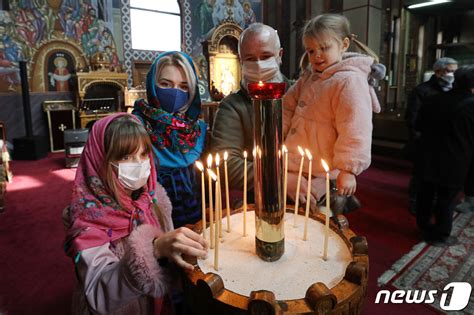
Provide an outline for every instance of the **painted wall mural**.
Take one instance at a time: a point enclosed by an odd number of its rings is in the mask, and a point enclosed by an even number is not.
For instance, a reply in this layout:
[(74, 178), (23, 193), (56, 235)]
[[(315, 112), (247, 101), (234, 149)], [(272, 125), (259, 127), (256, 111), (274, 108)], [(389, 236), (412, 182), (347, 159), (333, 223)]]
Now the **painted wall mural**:
[[(108, 56), (113, 66), (119, 66), (120, 60), (124, 58), (118, 54), (122, 51), (117, 49), (114, 38), (113, 19), (113, 8), (119, 6), (119, 1), (99, 0), (11, 0), (9, 11), (0, 11), (0, 92), (19, 90), (20, 81), (18, 71), (18, 60), (28, 59), (30, 68), (37, 62), (38, 54), (45, 45), (60, 45), (62, 49), (46, 56), (47, 63), (44, 67), (45, 84), (31, 86), (32, 90), (51, 91), (66, 90), (70, 88), (69, 79), (79, 66), (85, 68), (91, 56), (98, 52), (103, 52)], [(79, 49), (84, 58), (72, 58), (77, 52), (68, 52), (69, 46)]]
[[(189, 35), (186, 41), (186, 46), (187, 52), (191, 54), (195, 62), (199, 69), (199, 84), (201, 95), (204, 100), (210, 100), (208, 81), (208, 65), (202, 49), (203, 49), (202, 43), (210, 38), (213, 33), (220, 23), (231, 18), (243, 29), (252, 23), (261, 21), (261, 0), (186, 0), (191, 8), (198, 8), (192, 11), (191, 22), (191, 27), (192, 31)], [(215, 75), (224, 74), (226, 82), (230, 82), (230, 74), (236, 77), (240, 70), (227, 71), (223, 70)], [(217, 84), (220, 89), (232, 90), (236, 88), (235, 86), (231, 87), (224, 87), (229, 84), (225, 82), (223, 87)], [(236, 67), (234, 61), (230, 67)], [(231, 84), (239, 84), (235, 82)]]
[[(183, 35), (183, 51), (191, 56), (197, 66), (199, 74), (199, 86), (202, 99), (209, 100), (208, 73), (208, 65), (202, 50), (202, 42), (208, 39), (222, 20), (231, 17), (238, 23), (240, 27), (245, 28), (252, 23), (261, 21), (261, 0), (174, 0), (180, 3), (182, 19)], [(121, 0), (122, 26), (124, 53), (124, 68), (127, 72), (129, 76), (129, 87), (133, 86), (132, 73), (133, 62), (137, 60), (142, 61), (153, 61), (159, 52), (132, 49), (131, 36), (130, 9), (130, 0)]]
[(192, 10), (191, 25), (192, 30), (191, 39), (191, 53), (194, 57), (202, 54), (202, 42), (208, 39), (217, 26), (225, 19), (232, 18), (243, 30), (252, 23), (261, 21), (261, 0), (187, 0), (191, 8), (198, 8)]

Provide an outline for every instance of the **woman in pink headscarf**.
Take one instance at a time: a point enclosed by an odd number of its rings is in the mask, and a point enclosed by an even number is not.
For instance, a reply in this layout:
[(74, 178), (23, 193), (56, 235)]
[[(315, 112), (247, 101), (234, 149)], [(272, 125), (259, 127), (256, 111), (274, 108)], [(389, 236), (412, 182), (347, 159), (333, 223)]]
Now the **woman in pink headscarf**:
[(78, 167), (74, 184), (71, 204), (65, 215), (66, 235), (65, 250), (74, 260), (78, 282), (73, 299), (72, 314), (106, 313), (111, 314), (159, 314), (169, 310), (163, 302), (171, 283), (171, 270), (174, 265), (189, 269), (194, 267), (183, 260), (182, 254), (203, 257), (207, 255), (207, 242), (199, 235), (184, 227), (174, 230), (171, 219), (171, 204), (164, 189), (157, 183), (155, 166), (153, 162), (152, 147), (148, 134), (142, 125), (131, 115), (120, 113), (100, 120), (93, 126)]

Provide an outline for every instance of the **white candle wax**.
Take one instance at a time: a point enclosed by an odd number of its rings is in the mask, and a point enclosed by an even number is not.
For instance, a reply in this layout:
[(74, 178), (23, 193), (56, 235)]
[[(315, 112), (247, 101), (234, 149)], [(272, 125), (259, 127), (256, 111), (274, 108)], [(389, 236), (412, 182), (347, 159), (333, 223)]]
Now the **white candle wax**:
[(212, 170), (211, 171), (212, 163), (212, 156), (210, 153), (207, 160), (208, 172), (208, 185), (209, 193), (208, 191), (209, 201), (209, 212), (210, 232), (210, 249), (214, 248), (214, 229), (213, 206), (212, 185), (212, 178), (211, 174)]
[(323, 166), (326, 172), (326, 207), (325, 216), (326, 214), (325, 221), (325, 235), (324, 239), (323, 260), (327, 260), (328, 241), (329, 235), (329, 226), (330, 204), (330, 184), (329, 171), (329, 167), (325, 161), (321, 160)]
[(196, 165), (199, 170), (201, 173), (201, 185), (202, 213), (202, 224), (203, 238), (206, 239), (206, 209), (205, 190), (205, 182), (204, 169), (203, 165), (200, 161), (196, 161)]
[(226, 197), (226, 209), (227, 227), (227, 232), (231, 233), (230, 220), (230, 206), (229, 193), (228, 176), (227, 163), (228, 155), (227, 150), (224, 154), (224, 162), (225, 182), (225, 187), (226, 193), (225, 191)]
[(246, 236), (246, 222), (247, 202), (247, 153), (245, 150), (243, 154), (244, 156), (244, 179), (243, 198), (243, 236)]
[(307, 229), (310, 206), (311, 188), (311, 184), (312, 164), (312, 156), (310, 152), (306, 148), (306, 154), (308, 158), (309, 162), (308, 178), (307, 189), (306, 206), (305, 213), (304, 234), (303, 238), (306, 242), (307, 238)]
[(294, 226), (296, 226), (296, 221), (299, 205), (299, 200), (300, 184), (301, 180), (305, 154), (303, 150), (300, 146), (297, 146), (298, 150), (301, 156), (300, 166), (297, 181), (296, 193), (295, 200), (294, 219)]

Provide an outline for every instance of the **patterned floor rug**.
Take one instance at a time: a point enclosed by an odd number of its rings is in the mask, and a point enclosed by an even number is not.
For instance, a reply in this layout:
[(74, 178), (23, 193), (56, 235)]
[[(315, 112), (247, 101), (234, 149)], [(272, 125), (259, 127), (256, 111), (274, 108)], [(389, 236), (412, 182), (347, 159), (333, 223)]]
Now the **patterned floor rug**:
[[(454, 218), (452, 235), (458, 236), (459, 244), (448, 247), (441, 247), (431, 246), (423, 242), (414, 246), (412, 250), (401, 258), (387, 271), (379, 277), (378, 282), (379, 286), (387, 286), (395, 289), (408, 290), (437, 290), (435, 301), (431, 306), (441, 311), (440, 302), (440, 298), (446, 285), (452, 282), (466, 282), (474, 286), (474, 213), (460, 214)], [(471, 291), (470, 299), (466, 308), (461, 311), (451, 311), (447, 314), (474, 314), (474, 292)], [(449, 305), (449, 301), (452, 291), (446, 290), (448, 299), (443, 305)]]

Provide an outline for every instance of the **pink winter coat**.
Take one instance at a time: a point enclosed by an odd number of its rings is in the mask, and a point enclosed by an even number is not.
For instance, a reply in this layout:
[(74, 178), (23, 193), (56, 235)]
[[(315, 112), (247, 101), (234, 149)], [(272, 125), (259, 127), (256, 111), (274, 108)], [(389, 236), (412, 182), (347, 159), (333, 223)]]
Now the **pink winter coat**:
[[(157, 305), (152, 297), (161, 297), (168, 292), (173, 282), (175, 274), (168, 268), (160, 267), (153, 253), (152, 240), (164, 232), (156, 226), (148, 224), (142, 224), (132, 231), (128, 237), (104, 245), (83, 250), (80, 256), (76, 261), (76, 273), (78, 280), (73, 294), (71, 315), (110, 314), (119, 315), (132, 314), (136, 315), (147, 314), (157, 314)], [(172, 205), (163, 187), (158, 184), (156, 188), (157, 207), (162, 211), (166, 226), (172, 227), (171, 213)]]
[[(324, 159), (332, 170), (344, 170), (357, 175), (369, 167), (371, 159), (372, 112), (380, 113), (380, 106), (374, 90), (368, 83), (368, 78), (373, 62), (372, 58), (363, 54), (344, 54), (343, 60), (319, 73), (306, 72), (287, 93), (283, 100), (283, 134), (289, 153), (289, 163), (288, 167), (290, 172), (298, 172), (301, 157), (296, 149), (298, 145), (309, 150), (313, 156), (312, 172), (313, 176), (321, 176), (325, 172), (319, 160)], [(305, 165), (305, 174), (308, 169)]]

